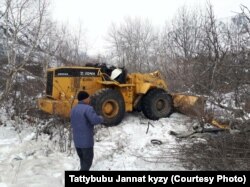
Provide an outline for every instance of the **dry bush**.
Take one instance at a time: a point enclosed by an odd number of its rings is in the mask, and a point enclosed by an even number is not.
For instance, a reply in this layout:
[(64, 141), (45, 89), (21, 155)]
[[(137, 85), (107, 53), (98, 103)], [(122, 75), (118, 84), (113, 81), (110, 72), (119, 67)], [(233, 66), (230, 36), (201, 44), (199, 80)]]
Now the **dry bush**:
[(56, 147), (55, 148), (59, 150), (61, 152), (67, 152), (71, 153), (72, 147), (72, 134), (70, 124), (68, 119), (59, 117), (53, 117), (49, 118), (38, 125), (37, 124), (36, 138), (38, 139), (41, 134), (45, 134), (49, 135), (51, 141), (53, 141)]
[(217, 136), (210, 137), (206, 142), (197, 142), (190, 145), (185, 145), (180, 148), (180, 152), (183, 158), (187, 158), (183, 164), (187, 169), (202, 170), (250, 170), (250, 137), (249, 139), (250, 132), (244, 133), (238, 133), (233, 135), (228, 133), (224, 133)]

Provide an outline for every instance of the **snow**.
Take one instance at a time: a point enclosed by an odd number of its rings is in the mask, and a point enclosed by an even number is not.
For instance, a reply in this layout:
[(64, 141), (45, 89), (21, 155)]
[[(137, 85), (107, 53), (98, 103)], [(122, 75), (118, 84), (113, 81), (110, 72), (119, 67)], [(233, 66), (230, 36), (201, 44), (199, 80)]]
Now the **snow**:
[[(122, 123), (117, 126), (108, 128), (101, 126), (96, 126), (94, 157), (93, 164), (90, 170), (185, 170), (177, 158), (178, 152), (175, 147), (179, 144), (174, 136), (169, 135), (169, 130), (182, 131), (191, 128), (192, 124), (188, 117), (176, 113), (172, 114), (170, 118), (164, 118), (157, 121), (152, 121), (145, 118), (140, 114), (127, 114)], [(15, 122), (6, 117), (6, 113), (2, 112), (0, 116), (3, 125), (0, 125), (0, 187), (34, 186), (37, 187), (51, 186), (55, 187), (64, 185), (64, 170), (79, 170), (79, 160), (73, 146), (71, 151), (63, 152), (59, 152), (59, 147), (55, 140), (51, 140), (47, 134), (42, 134), (37, 137), (36, 132), (36, 128), (24, 123), (21, 131), (17, 131), (15, 127)], [(155, 145), (151, 143), (152, 138), (162, 141), (162, 145)]]
[[(172, 156), (168, 154), (169, 150), (171, 153), (171, 146), (177, 143), (176, 142), (175, 138), (167, 133), (171, 130), (183, 131), (188, 127), (184, 125), (184, 120), (188, 118), (179, 114), (178, 114), (174, 114), (169, 118), (161, 119), (157, 121), (152, 121), (140, 118), (142, 116), (135, 116), (131, 117), (130, 115), (118, 126), (103, 129), (97, 132), (96, 137), (98, 141), (95, 145), (95, 159), (91, 169), (96, 170), (179, 170), (185, 168), (177, 166), (180, 164), (175, 162), (177, 161), (172, 162), (174, 158), (170, 161), (165, 157)], [(162, 141), (163, 145), (155, 145), (151, 144), (151, 139), (157, 139)], [(149, 121), (153, 126), (149, 126), (148, 134), (146, 133), (148, 126)]]
[(19, 186), (24, 185), (25, 187), (28, 183), (31, 186), (62, 186), (64, 178), (64, 170), (72, 170), (76, 164), (76, 159), (73, 157), (68, 157), (66, 153), (61, 153), (55, 150), (54, 150), (52, 142), (50, 142), (48, 136), (44, 135), (35, 140), (34, 128), (26, 128), (19, 133), (15, 131), (14, 127), (8, 126), (1, 126), (0, 129), (0, 142), (1, 140), (0, 149), (1, 154), (0, 159), (0, 186)]
[(32, 76), (27, 76), (27, 79), (31, 80), (35, 80), (36, 78)]

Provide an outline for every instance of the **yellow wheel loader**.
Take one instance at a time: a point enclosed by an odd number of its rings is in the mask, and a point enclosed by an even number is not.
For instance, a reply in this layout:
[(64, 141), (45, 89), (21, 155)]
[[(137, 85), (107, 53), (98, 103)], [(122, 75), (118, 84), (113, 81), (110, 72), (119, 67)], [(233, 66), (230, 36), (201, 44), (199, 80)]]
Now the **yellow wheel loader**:
[(182, 105), (187, 110), (191, 109), (196, 104), (200, 97), (191, 96), (171, 95), (168, 92), (168, 86), (161, 76), (160, 72), (158, 71), (151, 73), (133, 73), (127, 74), (125, 69), (116, 69), (108, 68), (103, 66), (91, 67), (85, 66), (87, 67), (61, 67), (48, 69), (47, 74), (46, 96), (38, 100), (39, 108), (47, 113), (59, 115), (65, 117), (69, 117), (71, 108), (77, 103), (76, 97), (79, 91), (83, 90), (87, 92), (91, 95), (91, 105), (95, 108), (96, 112), (104, 117), (104, 124), (108, 126), (113, 126), (119, 124), (123, 119), (125, 112), (140, 111), (149, 119), (153, 120), (157, 120), (160, 118), (167, 117), (174, 111), (174, 105), (179, 109), (183, 108)]

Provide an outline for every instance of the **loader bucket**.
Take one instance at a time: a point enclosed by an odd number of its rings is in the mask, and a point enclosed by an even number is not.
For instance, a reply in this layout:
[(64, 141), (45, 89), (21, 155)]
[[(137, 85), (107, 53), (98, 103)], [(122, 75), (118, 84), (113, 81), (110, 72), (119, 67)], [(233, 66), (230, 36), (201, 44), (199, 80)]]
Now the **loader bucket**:
[(176, 94), (172, 94), (172, 96), (174, 104), (174, 108), (176, 111), (191, 117), (200, 117), (204, 116), (205, 102), (205, 98), (203, 97), (191, 95), (182, 94), (174, 93)]

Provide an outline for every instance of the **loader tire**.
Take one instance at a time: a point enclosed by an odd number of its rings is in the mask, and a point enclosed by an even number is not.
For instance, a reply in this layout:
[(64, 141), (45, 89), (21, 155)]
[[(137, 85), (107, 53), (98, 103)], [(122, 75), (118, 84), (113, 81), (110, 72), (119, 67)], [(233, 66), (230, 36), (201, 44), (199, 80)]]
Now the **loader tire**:
[(168, 93), (161, 89), (153, 89), (149, 91), (148, 92), (142, 99), (142, 111), (146, 118), (153, 120), (157, 120), (160, 118), (169, 117), (170, 115), (173, 111), (173, 103), (172, 98)]
[(125, 103), (123, 97), (119, 91), (114, 89), (105, 88), (100, 90), (93, 95), (91, 97), (91, 104), (94, 108), (96, 112), (104, 118), (104, 120), (103, 124), (107, 126), (114, 126), (119, 124), (122, 120), (124, 116), (125, 112)]

